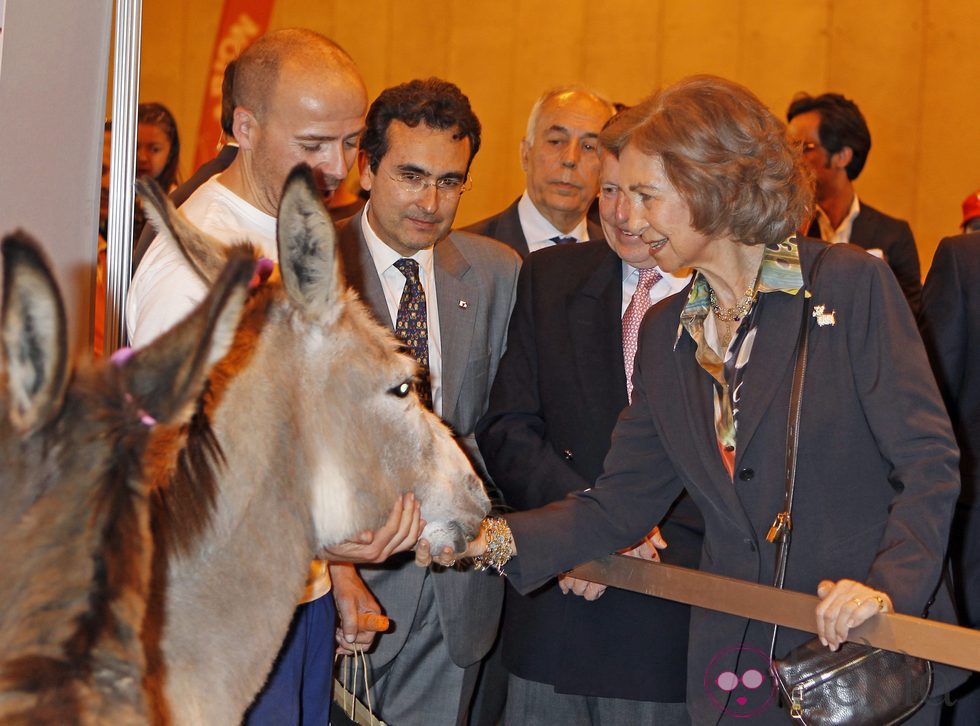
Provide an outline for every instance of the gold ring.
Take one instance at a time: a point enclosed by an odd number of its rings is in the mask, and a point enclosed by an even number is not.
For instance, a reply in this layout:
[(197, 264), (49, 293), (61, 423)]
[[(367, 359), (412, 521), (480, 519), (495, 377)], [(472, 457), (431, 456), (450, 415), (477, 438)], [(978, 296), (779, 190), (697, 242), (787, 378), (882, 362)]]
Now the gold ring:
[(854, 603), (856, 607), (861, 607), (863, 600), (860, 598), (856, 597), (854, 598), (850, 601)]
[(883, 597), (879, 595), (876, 595), (871, 598), (877, 601), (879, 612), (886, 612), (886, 605), (885, 601)]

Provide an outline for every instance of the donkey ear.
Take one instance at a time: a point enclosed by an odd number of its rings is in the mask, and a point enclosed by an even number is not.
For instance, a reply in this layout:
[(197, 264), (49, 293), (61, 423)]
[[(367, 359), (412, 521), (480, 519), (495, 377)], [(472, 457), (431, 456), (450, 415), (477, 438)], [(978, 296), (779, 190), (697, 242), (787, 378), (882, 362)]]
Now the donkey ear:
[(321, 194), (315, 186), (310, 167), (302, 163), (294, 168), (286, 181), (280, 204), (277, 231), (280, 272), (284, 287), (291, 300), (315, 320), (324, 321), (344, 288), (336, 253), (336, 233), (332, 222), (323, 205)]
[(192, 411), (189, 407), (200, 395), (212, 366), (226, 355), (231, 347), (247, 295), (247, 285), (255, 270), (255, 258), (245, 250), (235, 249), (229, 253), (229, 260), (207, 298), (190, 314), (173, 328), (136, 353), (124, 364), (123, 371), (127, 379), (128, 391), (135, 397), (142, 409), (161, 422), (182, 423), (182, 418), (189, 418)]
[(9, 418), (15, 428), (25, 433), (35, 430), (47, 422), (60, 410), (68, 377), (67, 328), (64, 304), (49, 264), (37, 243), (24, 232), (18, 231), (3, 238), (2, 350), (7, 372), (6, 379), (10, 402)]
[(152, 177), (142, 176), (136, 182), (137, 191), (144, 203), (144, 208), (150, 221), (157, 233), (171, 240), (181, 251), (197, 275), (203, 279), (208, 285), (212, 285), (221, 273), (226, 261), (225, 246), (210, 236), (202, 232), (187, 220), (186, 216), (174, 207), (173, 202)]

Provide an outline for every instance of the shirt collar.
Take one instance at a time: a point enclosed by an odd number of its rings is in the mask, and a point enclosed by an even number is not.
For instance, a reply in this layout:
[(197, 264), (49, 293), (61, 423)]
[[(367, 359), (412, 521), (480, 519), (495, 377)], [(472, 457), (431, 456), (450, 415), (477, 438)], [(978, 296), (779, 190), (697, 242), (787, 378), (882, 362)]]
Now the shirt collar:
[(586, 217), (582, 218), (577, 226), (567, 234), (561, 232), (548, 220), (544, 216), (534, 204), (525, 190), (518, 203), (518, 214), (522, 229), (529, 243), (539, 242), (550, 240), (554, 237), (573, 237), (579, 242), (588, 240), (588, 231)]
[[(386, 270), (393, 266), (396, 261), (404, 257), (386, 244), (374, 231), (368, 219), (368, 212), (371, 203), (368, 201), (361, 216), (361, 230), (379, 276), (383, 276)], [(433, 267), (433, 247), (418, 251), (407, 258), (417, 260), (424, 274), (431, 278)]]
[[(798, 245), (794, 235), (779, 243), (765, 248), (754, 290), (759, 295), (775, 292), (796, 295), (803, 286), (803, 280)], [(693, 336), (691, 330), (694, 324), (702, 324), (710, 309), (709, 298), (709, 285), (702, 273), (697, 272), (685, 305), (681, 312), (675, 347), (685, 329)]]
[(849, 242), (851, 230), (854, 221), (860, 212), (860, 205), (858, 197), (855, 192), (851, 204), (847, 214), (837, 228), (833, 228), (829, 218), (822, 208), (817, 205), (817, 216), (822, 238), (831, 243)]
[[(690, 281), (692, 276), (690, 272), (681, 275), (664, 271), (657, 267), (663, 277), (654, 286), (657, 290), (662, 288), (666, 290), (664, 297), (675, 294), (683, 289)], [(622, 280), (625, 282), (632, 277), (638, 278), (639, 270), (623, 260), (622, 265)]]

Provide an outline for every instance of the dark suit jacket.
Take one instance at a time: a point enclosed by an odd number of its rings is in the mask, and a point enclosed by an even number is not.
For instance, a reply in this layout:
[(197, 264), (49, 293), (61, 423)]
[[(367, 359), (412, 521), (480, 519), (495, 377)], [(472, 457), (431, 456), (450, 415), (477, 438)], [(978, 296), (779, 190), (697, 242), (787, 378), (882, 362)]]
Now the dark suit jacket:
[[(854, 219), (849, 242), (865, 249), (881, 249), (889, 266), (893, 271), (913, 312), (918, 313), (921, 300), (922, 282), (919, 259), (912, 232), (908, 222), (887, 215), (859, 200), (859, 215)], [(819, 226), (815, 220), (810, 230), (811, 237), (819, 237)]]
[[(443, 418), (453, 429), (461, 446), (470, 456), (479, 472), (483, 467), (472, 434), (480, 416), (484, 413), (489, 393), (505, 343), (506, 330), (514, 300), (520, 260), (513, 252), (492, 241), (463, 232), (454, 232), (435, 246), (434, 262), (442, 346)], [(440, 621), (451, 659), (462, 668), (476, 662), (486, 654), (496, 637), (503, 594), (503, 581), (493, 573), (450, 569), (431, 573)], [(358, 567), (361, 575), (396, 626), (392, 632), (380, 636), (371, 660), (377, 668), (395, 658), (404, 644), (417, 609), (423, 581), (429, 570), (415, 566), (408, 552), (381, 565)], [(361, 231), (362, 212), (338, 224), (338, 241), (343, 271), (348, 283), (370, 307), (381, 324), (394, 329), (379, 278)]]
[[(791, 548), (785, 589), (813, 594), (822, 579), (852, 578), (889, 593), (898, 612), (921, 615), (940, 581), (951, 516), (959, 490), (958, 453), (949, 422), (914, 321), (891, 271), (882, 263), (848, 245), (831, 248), (813, 285), (813, 303), (834, 314), (835, 325), (821, 325), (810, 316), (810, 349), (802, 409)], [(695, 362), (695, 343), (685, 331), (678, 339), (678, 320), (686, 295), (674, 296), (652, 310), (641, 327), (633, 402), (619, 418), (603, 474), (594, 488), (537, 511), (508, 515), (519, 555), (506, 567), (512, 582), (525, 593), (583, 561), (630, 544), (665, 513), (678, 493), (686, 488), (703, 514), (706, 526), (700, 569), (764, 585), (773, 582), (774, 549), (764, 537), (783, 504), (786, 424), (794, 355), (803, 306), (803, 290), (795, 296), (772, 292), (759, 299), (759, 325), (741, 391), (734, 481), (728, 476), (718, 451), (713, 424), (712, 378)], [(719, 706), (737, 708), (723, 693), (705, 691), (706, 672), (738, 671), (739, 646), (767, 654), (772, 626), (706, 609), (692, 608), (687, 699), (694, 724), (714, 723), (722, 719)], [(941, 586), (928, 617), (954, 622), (949, 590)], [(781, 627), (775, 654), (779, 656), (813, 636)], [(822, 243), (802, 239), (800, 246), (804, 280)], [(786, 723), (786, 715), (776, 708), (754, 715), (752, 723)], [(947, 691), (954, 679), (938, 667), (936, 693)]]
[[(600, 473), (617, 417), (627, 401), (622, 345), (622, 262), (603, 240), (545, 249), (530, 255), (524, 263), (508, 335), (508, 346), (492, 390), (489, 409), (477, 428), (477, 440), (491, 476), (509, 504), (519, 510), (534, 509), (592, 485)], [(554, 685), (558, 692), (664, 702), (684, 702), (689, 607), (609, 587), (598, 602), (563, 594), (554, 581), (526, 596), (508, 587), (503, 626), (503, 660), (509, 671), (525, 679)], [(700, 554), (700, 515), (687, 496), (662, 530), (669, 546), (662, 560), (695, 568)]]
[[(184, 203), (191, 194), (212, 177), (224, 171), (236, 157), (239, 147), (234, 144), (225, 144), (214, 158), (201, 165), (188, 180), (176, 188), (170, 195), (171, 199), (177, 208)], [(146, 224), (134, 248), (132, 263), (132, 270), (135, 271), (157, 233), (151, 224)]]
[(945, 238), (940, 242), (924, 286), (920, 319), (922, 333), (961, 448), (962, 502), (980, 509), (980, 233)]
[[(464, 230), (500, 241), (515, 250), (522, 258), (526, 258), (529, 253), (528, 243), (521, 225), (518, 212), (519, 197), (506, 209), (498, 214), (477, 222), (464, 228)], [(589, 240), (603, 240), (604, 236), (601, 226), (588, 219), (587, 223)]]

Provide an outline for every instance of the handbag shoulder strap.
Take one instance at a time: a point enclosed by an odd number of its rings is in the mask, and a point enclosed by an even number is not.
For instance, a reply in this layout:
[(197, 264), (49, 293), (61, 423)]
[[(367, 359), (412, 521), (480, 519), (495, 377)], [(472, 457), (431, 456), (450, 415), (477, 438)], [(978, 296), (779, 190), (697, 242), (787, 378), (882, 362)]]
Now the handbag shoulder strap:
[(789, 408), (784, 476), (785, 486), (783, 511), (777, 514), (766, 540), (777, 545), (776, 565), (773, 585), (778, 588), (783, 587), (792, 529), (792, 510), (795, 487), (796, 468), (803, 387), (807, 361), (809, 323), (812, 309), (812, 292), (820, 265), (827, 253), (834, 245), (827, 244), (816, 256), (810, 270), (809, 282), (804, 281), (804, 297), (803, 312), (798, 337)]
[[(791, 391), (787, 430), (785, 465), (785, 485), (783, 510), (777, 514), (767, 536), (767, 541), (775, 543), (777, 547), (773, 586), (782, 590), (785, 578), (792, 528), (792, 509), (794, 496), (802, 396), (807, 362), (808, 334), (812, 305), (812, 293), (820, 264), (833, 245), (828, 243), (816, 256), (810, 270), (809, 283), (804, 279), (804, 304), (798, 339)], [(778, 626), (774, 625), (769, 655), (771, 662), (774, 656)]]

